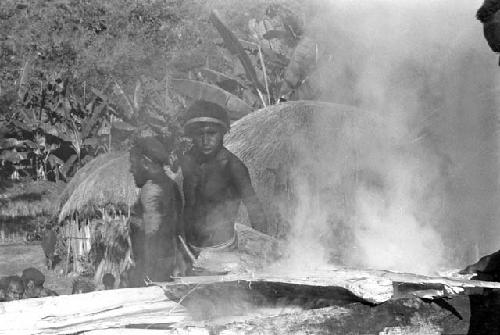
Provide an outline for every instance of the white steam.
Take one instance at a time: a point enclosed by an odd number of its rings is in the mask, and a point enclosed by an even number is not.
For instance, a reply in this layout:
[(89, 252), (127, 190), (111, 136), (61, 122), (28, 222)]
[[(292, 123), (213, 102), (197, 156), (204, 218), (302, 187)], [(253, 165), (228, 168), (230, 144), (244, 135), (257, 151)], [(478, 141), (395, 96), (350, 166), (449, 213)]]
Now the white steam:
[(498, 249), (499, 238), (485, 238), (490, 232), (498, 233), (495, 203), (498, 199), (496, 187), (498, 181), (497, 146), (496, 133), (487, 127), (496, 119), (494, 92), (496, 82), (493, 72), (498, 70), (494, 57), (482, 36), (482, 26), (473, 16), (482, 1), (449, 0), (407, 1), (396, 0), (356, 1), (315, 2), (308, 24), (308, 36), (315, 39), (333, 61), (320, 63), (311, 80), (323, 93), (322, 100), (354, 105), (362, 111), (341, 122), (331, 137), (317, 139), (324, 147), (321, 158), (310, 164), (309, 169), (315, 177), (317, 186), (299, 173), (294, 180), (298, 201), (290, 241), (291, 263), (316, 267), (328, 262), (341, 262), (348, 265), (430, 274), (449, 266), (458, 266), (474, 259), (468, 250), (481, 244), (482, 252)]

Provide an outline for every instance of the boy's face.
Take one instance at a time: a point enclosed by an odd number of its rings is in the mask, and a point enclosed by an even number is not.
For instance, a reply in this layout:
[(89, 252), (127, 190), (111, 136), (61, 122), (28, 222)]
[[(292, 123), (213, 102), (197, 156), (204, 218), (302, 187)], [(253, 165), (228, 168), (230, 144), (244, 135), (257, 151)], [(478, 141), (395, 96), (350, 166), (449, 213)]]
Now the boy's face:
[(193, 129), (192, 136), (193, 143), (197, 150), (204, 155), (207, 156), (213, 155), (219, 151), (223, 144), (223, 137), (224, 135), (223, 130), (221, 127), (214, 124), (204, 123)]

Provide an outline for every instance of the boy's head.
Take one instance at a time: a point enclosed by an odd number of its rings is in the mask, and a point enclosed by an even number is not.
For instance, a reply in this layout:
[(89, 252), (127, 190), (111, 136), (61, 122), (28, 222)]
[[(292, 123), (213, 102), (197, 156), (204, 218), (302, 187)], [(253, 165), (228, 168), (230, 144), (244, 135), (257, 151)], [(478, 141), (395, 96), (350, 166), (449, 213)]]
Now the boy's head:
[(115, 281), (115, 277), (110, 273), (105, 273), (102, 279), (102, 280), (105, 290), (110, 290), (114, 288)]
[(25, 290), (24, 285), (20, 277), (16, 276), (12, 276), (10, 279), (6, 292), (6, 295), (5, 300), (8, 301), (18, 300), (22, 299)]
[(222, 107), (214, 103), (202, 100), (198, 100), (190, 106), (187, 111), (184, 126), (184, 130), (186, 135), (192, 138), (195, 149), (200, 153), (206, 156), (209, 156), (217, 153), (223, 145), (223, 135), (228, 132), (230, 127), (229, 119), (227, 111)]
[(31, 267), (24, 270), (21, 277), (25, 290), (25, 296), (30, 298), (39, 296), (41, 290), (45, 281), (45, 276), (36, 268)]

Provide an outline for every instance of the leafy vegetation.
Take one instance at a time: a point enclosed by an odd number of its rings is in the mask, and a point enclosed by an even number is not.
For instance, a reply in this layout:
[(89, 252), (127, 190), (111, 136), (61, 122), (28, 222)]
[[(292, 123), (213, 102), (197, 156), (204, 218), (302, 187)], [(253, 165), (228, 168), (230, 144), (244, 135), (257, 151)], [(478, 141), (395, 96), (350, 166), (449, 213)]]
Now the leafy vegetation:
[(128, 148), (130, 138), (144, 133), (176, 138), (180, 130), (176, 117), (191, 98), (210, 98), (234, 111), (234, 118), (239, 118), (254, 109), (275, 103), (283, 96), (287, 99), (312, 98), (313, 94), (298, 93), (317, 59), (313, 56), (316, 45), (304, 37), (303, 18), (299, 15), (301, 6), (291, 7), (278, 2), (271, 4), (242, 2), (238, 13), (221, 3), (186, 0), (152, 0), (146, 1), (124, 0), (44, 0), (4, 0), (0, 5), (0, 157), (2, 179), (34, 179), (67, 180), (84, 164), (99, 153)]

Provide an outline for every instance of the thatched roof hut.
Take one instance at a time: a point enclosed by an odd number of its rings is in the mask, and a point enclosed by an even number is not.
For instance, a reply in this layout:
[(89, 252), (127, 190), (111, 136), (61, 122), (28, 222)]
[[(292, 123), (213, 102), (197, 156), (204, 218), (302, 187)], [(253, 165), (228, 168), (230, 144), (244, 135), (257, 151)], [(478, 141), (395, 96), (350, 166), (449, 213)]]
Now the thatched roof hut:
[[(69, 217), (63, 234), (67, 242), (69, 255), (70, 248), (73, 252), (73, 270), (77, 272), (83, 272), (78, 256), (89, 253), (92, 244), (99, 245), (104, 243), (106, 251), (95, 260), (99, 266), (95, 274), (96, 283), (100, 282), (104, 271), (110, 272), (117, 278), (130, 264), (129, 249), (127, 244), (120, 259), (116, 260), (109, 257), (116, 246), (120, 246), (120, 240), (128, 238), (127, 221), (130, 207), (135, 203), (138, 193), (130, 168), (129, 152), (113, 152), (101, 155), (85, 165), (73, 178), (59, 197), (59, 222), (64, 221)], [(114, 211), (114, 215), (108, 212), (110, 209)]]
[(76, 212), (86, 215), (90, 215), (110, 204), (117, 208), (124, 210), (132, 206), (137, 197), (138, 191), (136, 187), (130, 169), (129, 152), (113, 152), (101, 155), (96, 158), (87, 164), (74, 176), (61, 195), (59, 203), (61, 209), (59, 215), (60, 221)]
[(252, 181), (270, 219), (270, 234), (286, 234), (286, 227), (280, 227), (280, 221), (290, 220), (294, 217), (297, 205), (300, 201), (299, 197), (316, 195), (320, 198), (327, 199), (332, 211), (341, 221), (349, 209), (348, 199), (357, 170), (355, 142), (360, 136), (366, 138), (374, 128), (377, 120), (371, 118), (368, 113), (351, 106), (310, 101), (297, 101), (271, 106), (248, 115), (233, 124), (230, 132), (225, 139), (228, 149), (242, 159), (249, 169)]

